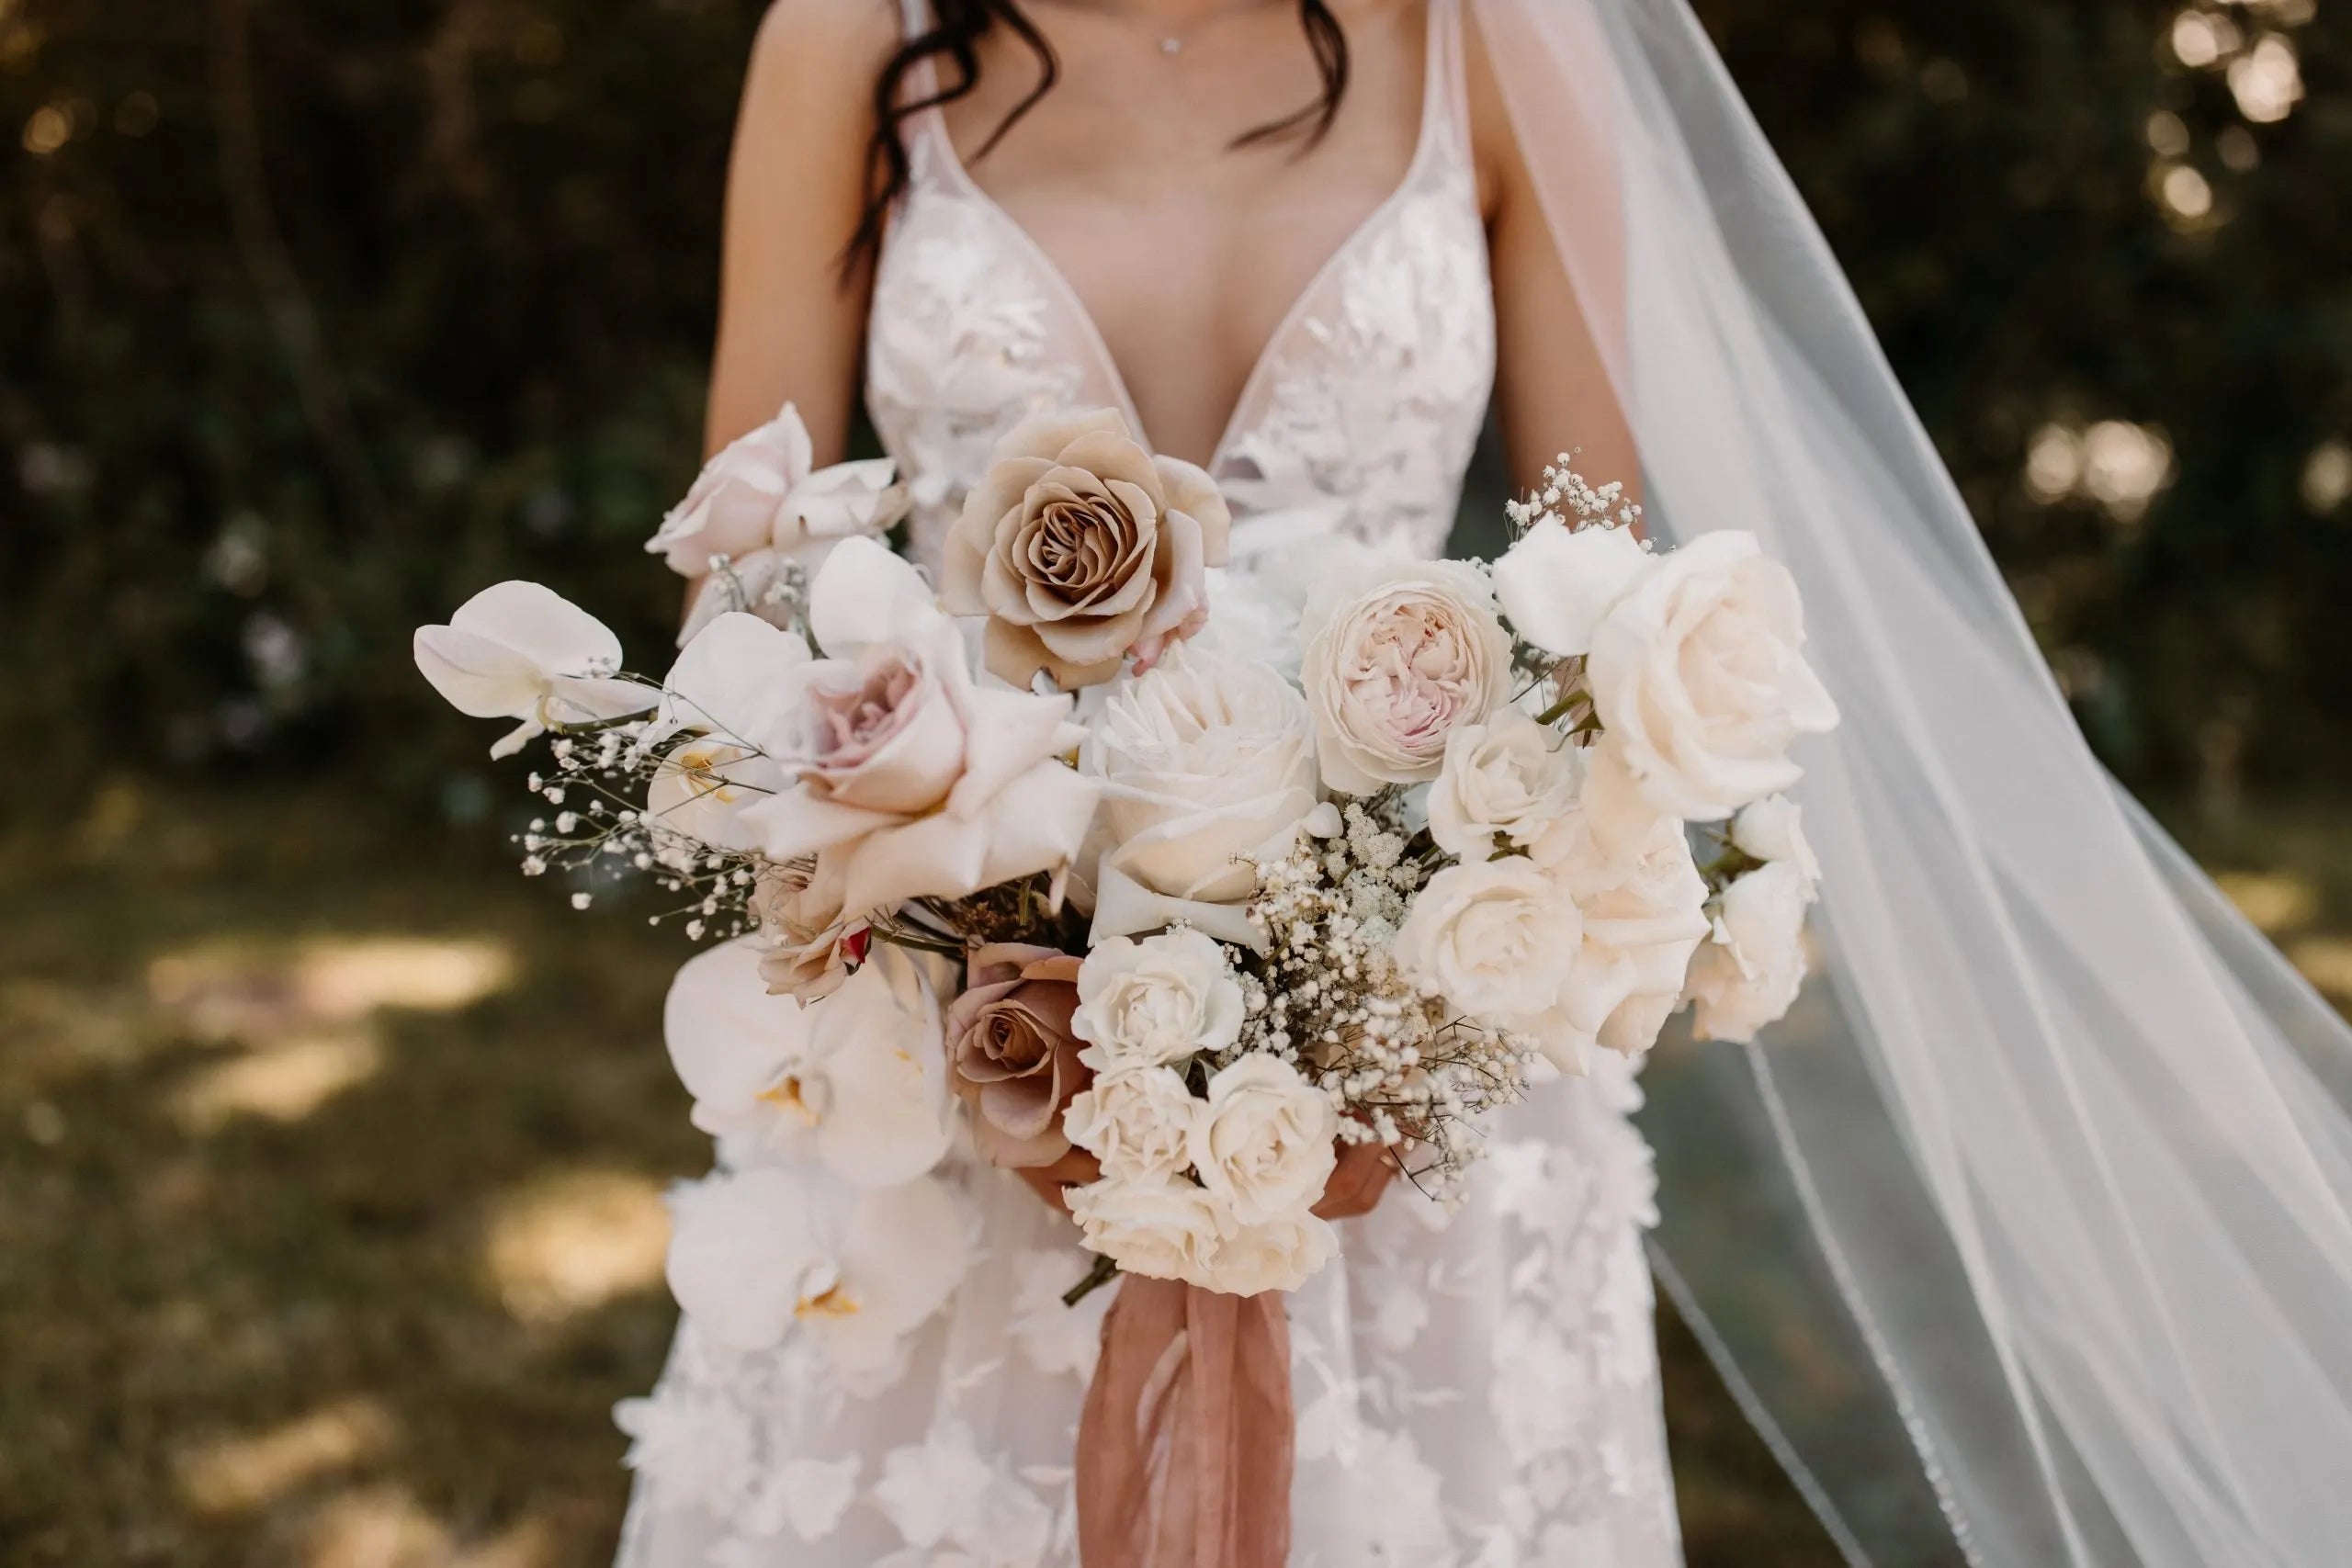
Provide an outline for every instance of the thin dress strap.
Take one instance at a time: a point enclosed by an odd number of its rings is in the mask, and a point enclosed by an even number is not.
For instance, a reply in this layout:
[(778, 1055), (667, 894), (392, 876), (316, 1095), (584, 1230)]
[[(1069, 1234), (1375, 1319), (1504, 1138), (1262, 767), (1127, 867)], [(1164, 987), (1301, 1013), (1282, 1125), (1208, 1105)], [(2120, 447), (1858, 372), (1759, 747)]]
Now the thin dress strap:
[[(1429, 63), (1425, 91), (1428, 115), (1450, 132), (1445, 141), (1464, 166), (1468, 166), (1472, 140), (1469, 119), (1465, 51), (1463, 38), (1463, 0), (1430, 0)], [(907, 0), (910, 5), (921, 4), (923, 0)]]
[[(919, 180), (932, 175), (934, 159), (929, 152), (945, 152), (952, 164), (953, 153), (944, 118), (937, 105), (931, 105), (903, 121), (901, 132), (912, 164), (910, 175)], [(910, 41), (930, 30), (933, 25), (928, 0), (900, 0), (903, 40)], [(934, 59), (926, 56), (909, 73), (906, 88), (917, 101), (933, 96), (938, 90)], [(937, 146), (928, 146), (935, 138)]]

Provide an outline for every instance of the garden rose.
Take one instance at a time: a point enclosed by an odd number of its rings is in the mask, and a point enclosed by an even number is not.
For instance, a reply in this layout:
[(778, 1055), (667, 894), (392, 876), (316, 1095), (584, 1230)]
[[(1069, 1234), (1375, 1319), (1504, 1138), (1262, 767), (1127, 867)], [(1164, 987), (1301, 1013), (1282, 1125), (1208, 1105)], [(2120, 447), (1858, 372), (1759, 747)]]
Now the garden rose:
[(1585, 675), (1600, 717), (1645, 798), (1659, 812), (1693, 820), (1717, 820), (1793, 783), (1802, 771), (1786, 754), (1798, 735), (1827, 731), (1838, 722), (1836, 706), (1802, 655), (1803, 620), (1799, 591), (1785, 567), (1763, 555), (1751, 534), (1727, 532), (1705, 535), (1656, 560), (1607, 611), (1594, 631)]
[(1243, 860), (1280, 844), (1318, 801), (1312, 722), (1299, 693), (1272, 669), (1187, 647), (1174, 650), (1161, 665), (1116, 690), (1093, 725), (1088, 764), (1104, 784), (1095, 838), (1103, 846), (1096, 874), (1094, 942), (1187, 920), (1221, 940), (1250, 944), (1258, 940), (1244, 909), (1258, 886), (1254, 869)]
[(1582, 944), (1583, 920), (1566, 890), (1529, 860), (1516, 857), (1440, 869), (1422, 887), (1394, 942), (1394, 955), (1407, 974), (1474, 1015), (1507, 1027), (1542, 1016), (1556, 1005)]
[(1320, 1196), (1336, 1163), (1337, 1112), (1327, 1096), (1280, 1058), (1250, 1053), (1218, 1071), (1208, 1082), (1206, 1098), (1192, 1126), (1192, 1160), (1203, 1185), (1235, 1224), (1245, 1226), (1299, 1220)]
[(1171, 1067), (1136, 1067), (1097, 1077), (1071, 1100), (1063, 1122), (1069, 1141), (1097, 1157), (1106, 1177), (1136, 1181), (1155, 1181), (1175, 1177), (1192, 1162), (1191, 1135), (1203, 1103), (1192, 1094), (1182, 1077)]
[(1301, 678), (1315, 729), (1322, 777), (1331, 790), (1366, 795), (1386, 784), (1426, 781), (1439, 774), (1450, 736), (1460, 726), (1479, 721), (1510, 697), (1511, 644), (1496, 614), (1491, 586), (1478, 568), (1456, 561), (1359, 564), (1307, 600)]
[(1429, 829), (1439, 846), (1461, 860), (1489, 860), (1504, 846), (1525, 850), (1577, 807), (1581, 774), (1577, 749), (1556, 731), (1508, 706), (1482, 721), (1459, 728), (1449, 737), (1442, 770), (1428, 796)]
[(764, 747), (783, 763), (797, 783), (741, 814), (765, 856), (779, 863), (815, 854), (839, 864), (843, 908), (854, 919), (920, 897), (961, 897), (985, 886), (1069, 865), (1083, 842), (1099, 787), (1060, 760), (1084, 735), (1068, 721), (1071, 699), (984, 688), (972, 678), (955, 623), (939, 613), (915, 570), (870, 540), (851, 539), (831, 555), (812, 587), (811, 623), (831, 656), (806, 667), (800, 698)]
[(1220, 944), (1197, 931), (1179, 929), (1138, 942), (1121, 937), (1102, 942), (1087, 953), (1078, 978), (1079, 1007), (1072, 1020), (1072, 1032), (1088, 1043), (1079, 1058), (1098, 1073), (1181, 1064), (1204, 1052), (1222, 1051), (1236, 1043), (1243, 1020), (1244, 1001), (1239, 983)]
[(1079, 958), (1042, 947), (1016, 942), (979, 947), (968, 959), (967, 987), (947, 1010), (946, 1037), (955, 1090), (975, 1111), (975, 1143), (982, 1157), (1005, 1168), (1048, 1166), (1069, 1152), (1071, 1144), (1062, 1128), (1062, 1112), (1089, 1078), (1069, 1023), (1078, 1001)]
[(1123, 1271), (1147, 1277), (1194, 1281), (1201, 1277), (1220, 1239), (1219, 1213), (1206, 1190), (1184, 1179), (1138, 1181), (1107, 1178), (1069, 1190), (1069, 1208), (1089, 1249), (1111, 1258)]
[(1711, 940), (1701, 945), (1690, 969), (1687, 995), (1696, 1005), (1694, 1027), (1702, 1037), (1745, 1043), (1786, 1014), (1799, 994), (1806, 967), (1802, 934), (1812, 889), (1794, 861), (1775, 861), (1736, 878), (1720, 896)]
[(945, 604), (957, 615), (986, 615), (986, 662), (992, 672), (1023, 690), (1042, 669), (1065, 689), (1109, 681), (1130, 653), (1148, 665), (1171, 642), (1198, 630), (1208, 614), (1203, 570), (1226, 561), (1230, 515), (1213, 481), (1193, 465), (1152, 456), (1134, 441), (1116, 412), (1035, 417), (1013, 429), (1000, 444), (989, 469), (971, 491), (945, 544), (942, 580)]

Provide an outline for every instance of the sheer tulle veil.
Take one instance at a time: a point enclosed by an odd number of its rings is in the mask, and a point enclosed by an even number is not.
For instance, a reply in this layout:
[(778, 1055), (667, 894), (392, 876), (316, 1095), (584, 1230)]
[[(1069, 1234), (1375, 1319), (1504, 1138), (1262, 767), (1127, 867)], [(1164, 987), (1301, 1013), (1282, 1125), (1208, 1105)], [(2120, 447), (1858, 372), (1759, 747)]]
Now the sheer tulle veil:
[(1665, 1187), (1658, 1270), (1851, 1562), (2297, 1568), (2344, 1560), (2352, 1510), (2352, 1034), (2097, 764), (1825, 243), (1682, 0), (1475, 0), (1474, 11), (1569, 275), (1599, 333), (1639, 443), (1653, 525), (1662, 534), (1747, 527), (1792, 567), (1805, 593), (1815, 659), (1845, 714), (1841, 731), (1804, 750), (1805, 820), (1826, 870), (1815, 976), (1796, 1012), (1753, 1048), (1665, 1044), (1647, 1077)]

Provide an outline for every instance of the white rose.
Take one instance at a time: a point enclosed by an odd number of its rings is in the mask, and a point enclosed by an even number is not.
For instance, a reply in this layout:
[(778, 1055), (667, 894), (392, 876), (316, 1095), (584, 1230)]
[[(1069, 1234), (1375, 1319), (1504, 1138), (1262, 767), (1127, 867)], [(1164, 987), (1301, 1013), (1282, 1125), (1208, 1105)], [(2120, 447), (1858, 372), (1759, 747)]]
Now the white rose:
[(1186, 1180), (1135, 1181), (1108, 1178), (1069, 1190), (1069, 1208), (1090, 1249), (1112, 1259), (1125, 1272), (1154, 1278), (1191, 1280), (1200, 1273), (1219, 1242), (1221, 1227), (1217, 1207), (1204, 1190)]
[(1283, 1221), (1242, 1227), (1221, 1238), (1216, 1248), (1191, 1283), (1216, 1292), (1245, 1297), (1271, 1291), (1294, 1292), (1322, 1269), (1338, 1251), (1338, 1237), (1330, 1224), (1308, 1213)]
[(1808, 884), (1818, 883), (1821, 867), (1803, 829), (1801, 807), (1783, 795), (1773, 795), (1744, 807), (1733, 820), (1731, 834), (1733, 844), (1746, 854), (1766, 863), (1787, 862), (1795, 864)]
[(1802, 773), (1786, 753), (1799, 734), (1826, 732), (1838, 721), (1835, 705), (1800, 652), (1804, 637), (1799, 591), (1785, 567), (1763, 555), (1751, 534), (1729, 532), (1706, 535), (1656, 560), (1611, 607), (1594, 632), (1585, 675), (1601, 721), (1645, 798), (1660, 812), (1693, 820), (1720, 820), (1750, 802), (1784, 789)]
[(1264, 666), (1180, 645), (1153, 671), (1123, 685), (1093, 724), (1089, 764), (1104, 786), (1094, 833), (1102, 850), (1096, 883), (1093, 942), (1187, 920), (1220, 940), (1249, 943), (1258, 941), (1246, 918), (1246, 905), (1256, 890), (1255, 872), (1244, 860), (1280, 844), (1318, 803), (1313, 733), (1305, 700), (1277, 672)]
[(1582, 918), (1566, 889), (1528, 859), (1514, 857), (1497, 861), (1459, 864), (1438, 871), (1417, 896), (1393, 946), (1394, 957), (1406, 973), (1463, 1010), (1506, 1027), (1542, 1016), (1556, 1005), (1582, 943)]
[(1328, 1096), (1306, 1081), (1289, 1065), (1271, 1055), (1252, 1053), (1219, 1071), (1208, 1082), (1206, 1099), (1193, 1122), (1191, 1134), (1191, 1157), (1203, 1185), (1237, 1224), (1247, 1226), (1298, 1218), (1320, 1197), (1336, 1163), (1337, 1114)]
[(1498, 853), (1498, 839), (1521, 849), (1535, 843), (1555, 823), (1577, 807), (1581, 773), (1577, 750), (1558, 732), (1513, 709), (1504, 707), (1484, 721), (1460, 728), (1449, 738), (1442, 768), (1427, 798), (1428, 826), (1439, 846), (1462, 860), (1486, 860)]
[(1422, 782), (1438, 776), (1450, 736), (1460, 726), (1477, 722), (1510, 700), (1512, 644), (1496, 612), (1492, 587), (1481, 569), (1459, 561), (1363, 563), (1333, 571), (1333, 581), (1309, 598), (1301, 626), (1306, 638), (1300, 676), (1313, 717), (1323, 780), (1333, 791), (1368, 795), (1387, 784)]
[(1777, 860), (1736, 879), (1720, 896), (1711, 940), (1700, 947), (1691, 964), (1686, 994), (1696, 1003), (1695, 1030), (1703, 1037), (1744, 1043), (1785, 1015), (1796, 998), (1807, 969), (1802, 934), (1812, 890), (1795, 862)]
[(1095, 1078), (1090, 1088), (1074, 1096), (1064, 1114), (1063, 1130), (1072, 1144), (1096, 1156), (1106, 1177), (1137, 1182), (1156, 1182), (1174, 1177), (1192, 1162), (1191, 1139), (1204, 1102), (1193, 1097), (1182, 1076), (1170, 1067), (1154, 1066), (1111, 1073)]
[(1657, 563), (1632, 532), (1626, 528), (1589, 525), (1573, 530), (1555, 517), (1530, 529), (1494, 566), (1494, 579), (1498, 604), (1520, 637), (1562, 658), (1589, 652), (1594, 631), (1609, 606)]
[(1546, 866), (1575, 900), (1583, 920), (1583, 942), (1560, 998), (1554, 1052), (1596, 1044), (1631, 1055), (1648, 1050), (1679, 1002), (1693, 953), (1711, 929), (1704, 909), (1708, 888), (1696, 864), (1681, 821), (1656, 817), (1643, 840), (1628, 854), (1606, 847), (1588, 832), (1554, 834), (1538, 852), (1560, 857)]
[(1071, 1020), (1071, 1033), (1089, 1043), (1078, 1059), (1100, 1074), (1132, 1067), (1182, 1064), (1202, 1052), (1226, 1050), (1237, 1041), (1245, 1010), (1240, 986), (1221, 945), (1200, 931), (1181, 928), (1137, 942), (1121, 936), (1101, 943), (1087, 953), (1077, 981), (1080, 1004)]

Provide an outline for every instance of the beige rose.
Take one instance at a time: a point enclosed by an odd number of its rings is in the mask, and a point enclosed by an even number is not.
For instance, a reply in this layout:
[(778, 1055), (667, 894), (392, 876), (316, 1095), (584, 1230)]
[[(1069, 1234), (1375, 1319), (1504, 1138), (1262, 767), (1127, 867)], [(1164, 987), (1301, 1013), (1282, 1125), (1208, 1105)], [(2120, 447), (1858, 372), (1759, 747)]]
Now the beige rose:
[(1207, 1290), (1242, 1296), (1298, 1290), (1339, 1252), (1338, 1235), (1328, 1222), (1309, 1213), (1261, 1224), (1243, 1226), (1221, 1236), (1216, 1247), (1197, 1268), (1190, 1282)]
[(1173, 1178), (1192, 1163), (1191, 1136), (1202, 1102), (1193, 1096), (1182, 1077), (1171, 1067), (1156, 1066), (1128, 1069), (1095, 1078), (1091, 1086), (1073, 1098), (1064, 1119), (1064, 1131), (1074, 1144), (1097, 1156), (1106, 1176), (1130, 1180), (1157, 1181)]
[(1001, 943), (977, 949), (968, 962), (967, 987), (946, 1013), (946, 1034), (954, 1089), (975, 1111), (975, 1142), (981, 1156), (998, 1166), (1023, 1168), (1051, 1165), (1072, 1146), (1062, 1127), (1063, 1111), (1090, 1079), (1069, 1024), (1078, 1001), (1080, 958), (1030, 944)]
[(1198, 631), (1207, 614), (1203, 571), (1227, 560), (1230, 514), (1212, 480), (1195, 466), (1146, 453), (1114, 411), (1034, 418), (1014, 428), (999, 446), (991, 468), (969, 493), (944, 550), (943, 601), (953, 614), (986, 616), (985, 647), (989, 670), (1023, 690), (1042, 669), (1065, 690), (1109, 681), (1130, 653), (1148, 665), (1173, 640)]

